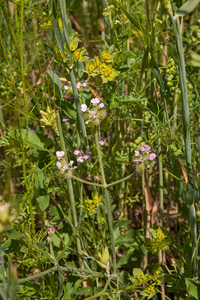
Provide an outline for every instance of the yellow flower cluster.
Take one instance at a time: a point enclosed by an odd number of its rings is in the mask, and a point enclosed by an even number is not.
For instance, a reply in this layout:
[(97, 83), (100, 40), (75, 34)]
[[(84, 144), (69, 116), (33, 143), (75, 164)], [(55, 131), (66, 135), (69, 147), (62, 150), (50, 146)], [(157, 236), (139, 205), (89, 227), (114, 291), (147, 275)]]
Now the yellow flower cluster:
[(40, 111), (41, 116), (42, 114), (42, 119), (41, 117), (40, 121), (42, 124), (41, 126), (43, 127), (55, 129), (54, 130), (59, 136), (57, 125), (56, 113), (55, 110), (51, 110), (49, 106), (47, 106), (47, 108), (46, 112), (41, 110)]
[(100, 75), (103, 81), (103, 83), (107, 83), (109, 81), (113, 81), (118, 76), (120, 72), (114, 69), (112, 64), (110, 63), (114, 62), (114, 54), (112, 54), (110, 50), (105, 50), (95, 59), (91, 59), (86, 62), (86, 72), (91, 76), (95, 76)]

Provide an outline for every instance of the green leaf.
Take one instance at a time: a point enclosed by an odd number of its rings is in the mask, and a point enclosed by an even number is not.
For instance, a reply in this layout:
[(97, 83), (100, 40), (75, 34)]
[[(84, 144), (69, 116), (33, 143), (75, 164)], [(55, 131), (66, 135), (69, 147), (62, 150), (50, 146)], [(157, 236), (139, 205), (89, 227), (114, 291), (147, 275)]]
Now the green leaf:
[(48, 45), (45, 43), (43, 43), (44, 48), (45, 50), (48, 54), (53, 52), (53, 48)]
[(38, 196), (40, 197), (36, 198), (36, 199), (38, 202), (41, 210), (44, 211), (49, 205), (49, 195), (45, 194), (47, 195)]
[(22, 201), (22, 198), (23, 196), (19, 194), (15, 194), (13, 197), (12, 202), (12, 206), (15, 210), (17, 213), (18, 214), (20, 214), (20, 205)]
[(186, 286), (188, 294), (198, 300), (199, 298), (200, 300), (200, 283), (198, 283), (192, 279), (188, 278), (185, 279), (186, 283)]
[(200, 0), (190, 0), (185, 3), (176, 11), (176, 15), (181, 16), (185, 16), (189, 14), (191, 12), (192, 12), (199, 2)]
[(71, 118), (76, 120), (77, 118), (77, 113), (75, 109), (71, 104), (66, 101), (62, 101), (61, 104), (61, 108), (62, 112), (66, 113), (64, 114), (70, 117)]
[[(47, 148), (51, 147), (53, 145), (52, 140), (34, 131), (30, 130), (28, 130), (28, 134), (27, 143), (28, 144), (35, 148), (39, 150), (46, 151), (50, 151)], [(22, 129), (21, 131), (22, 135), (22, 138), (25, 139), (26, 133), (26, 129)]]
[(128, 220), (119, 220), (115, 222), (114, 225), (114, 230), (118, 228), (125, 227), (126, 227), (132, 222)]
[(6, 241), (5, 242), (2, 246), (2, 248), (6, 254), (9, 254), (15, 252), (13, 253), (18, 253), (20, 250), (21, 249), (19, 241), (14, 239), (10, 240), (12, 239), (10, 239)]
[(126, 61), (130, 58), (131, 58), (135, 57), (135, 53), (131, 51), (125, 51), (123, 52), (118, 56), (116, 61), (114, 61), (118, 64), (121, 64)]
[(56, 84), (60, 91), (61, 91), (61, 90), (63, 86), (63, 85), (60, 80), (60, 79), (57, 74), (56, 74), (52, 71), (48, 70), (47, 72), (50, 77), (51, 77), (52, 81)]
[(22, 233), (21, 232), (16, 230), (17, 229), (12, 228), (14, 229), (9, 230), (6, 232), (6, 236), (11, 239), (16, 239), (20, 237), (21, 237)]

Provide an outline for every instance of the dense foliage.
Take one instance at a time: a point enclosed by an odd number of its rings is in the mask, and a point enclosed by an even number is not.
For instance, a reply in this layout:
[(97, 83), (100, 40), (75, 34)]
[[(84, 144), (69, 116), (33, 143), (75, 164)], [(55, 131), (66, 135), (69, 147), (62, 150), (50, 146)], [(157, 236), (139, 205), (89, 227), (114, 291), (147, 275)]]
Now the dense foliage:
[(198, 250), (199, 246), (200, 212), (199, 206), (200, 168), (200, 99), (199, 94), (200, 68), (200, 21), (197, 1), (189, 1), (184, 4), (178, 0), (169, 1), (95, 0), (49, 0), (45, 1), (31, 0), (0, 1), (0, 135), (0, 245), (0, 299), (26, 299), (163, 299), (199, 299), (200, 287), (198, 267), (199, 263)]

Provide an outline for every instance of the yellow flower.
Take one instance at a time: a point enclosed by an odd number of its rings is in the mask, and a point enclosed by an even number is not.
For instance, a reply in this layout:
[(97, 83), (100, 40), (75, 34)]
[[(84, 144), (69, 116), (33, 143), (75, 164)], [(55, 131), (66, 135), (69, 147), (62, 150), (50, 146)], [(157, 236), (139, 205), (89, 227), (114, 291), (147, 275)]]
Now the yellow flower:
[(86, 72), (91, 75), (94, 76), (98, 75), (97, 74), (96, 69), (96, 65), (94, 59), (89, 59), (91, 60), (86, 61)]
[(86, 60), (85, 55), (84, 57), (85, 51), (85, 49), (80, 50), (82, 49), (77, 49), (73, 54), (72, 59), (77, 60), (75, 61), (84, 62), (82, 61)]
[(108, 81), (112, 81), (116, 79), (114, 78), (118, 76), (120, 72), (115, 70), (116, 69), (112, 68), (112, 65), (107, 65), (105, 66), (107, 67), (103, 68), (101, 76), (103, 81), (103, 83), (107, 83)]
[(116, 55), (112, 54), (111, 55), (112, 51), (110, 50), (104, 50), (100, 55), (101, 59), (107, 63), (115, 61), (114, 60), (114, 56)]

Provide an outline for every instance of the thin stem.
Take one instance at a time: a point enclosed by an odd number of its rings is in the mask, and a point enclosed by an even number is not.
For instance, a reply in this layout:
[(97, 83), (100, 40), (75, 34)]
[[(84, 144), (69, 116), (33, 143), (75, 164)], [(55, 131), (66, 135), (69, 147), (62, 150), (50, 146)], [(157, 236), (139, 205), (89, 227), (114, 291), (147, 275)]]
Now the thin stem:
[[(75, 103), (77, 112), (78, 122), (78, 126), (80, 131), (82, 131), (83, 136), (87, 145), (88, 145), (88, 141), (87, 134), (83, 117), (82, 116), (81, 107), (79, 99), (78, 92), (76, 85), (76, 82), (73, 69), (74, 68), (70, 67), (69, 70), (71, 81), (74, 98)], [(69, 39), (68, 30), (68, 17), (67, 12), (66, 1), (64, 0), (59, 0), (60, 6), (61, 17), (63, 25), (63, 30), (66, 44), (67, 52), (68, 59), (71, 65), (72, 67), (73, 65), (71, 61), (71, 56)]]
[[(108, 216), (108, 221), (110, 233), (111, 243), (113, 259), (113, 273), (116, 274), (116, 257), (115, 246), (113, 228), (113, 219), (112, 215), (111, 202), (107, 188), (104, 188), (105, 197)], [(95, 131), (95, 139), (97, 150), (99, 160), (101, 176), (102, 178), (103, 186), (107, 186), (105, 177), (104, 170), (103, 166), (101, 153), (99, 144), (98, 139), (98, 133), (96, 129)]]

